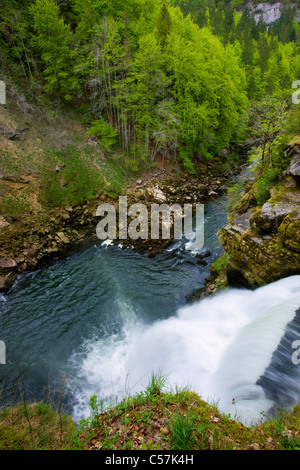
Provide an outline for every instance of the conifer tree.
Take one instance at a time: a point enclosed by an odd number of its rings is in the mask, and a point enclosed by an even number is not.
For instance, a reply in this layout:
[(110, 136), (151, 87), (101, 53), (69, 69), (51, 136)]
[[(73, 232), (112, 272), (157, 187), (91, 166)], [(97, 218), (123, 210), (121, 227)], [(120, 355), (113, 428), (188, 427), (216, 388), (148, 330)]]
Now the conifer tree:
[(167, 2), (167, 0), (162, 0), (162, 4), (160, 12), (158, 19), (158, 39), (161, 45), (162, 49), (164, 49), (166, 45), (168, 35), (170, 34), (172, 27), (172, 21), (168, 7)]
[(54, 0), (38, 0), (32, 6), (30, 10), (32, 16), (33, 22), (34, 33), (32, 37), (32, 44), (37, 54), (39, 54), (43, 73), (46, 83), (44, 89), (50, 95), (62, 96), (66, 99), (71, 99), (72, 90), (76, 89), (77, 82), (75, 77), (73, 77), (72, 61), (74, 54), (71, 49), (72, 35), (69, 26), (65, 24), (63, 18), (61, 18), (59, 8)]

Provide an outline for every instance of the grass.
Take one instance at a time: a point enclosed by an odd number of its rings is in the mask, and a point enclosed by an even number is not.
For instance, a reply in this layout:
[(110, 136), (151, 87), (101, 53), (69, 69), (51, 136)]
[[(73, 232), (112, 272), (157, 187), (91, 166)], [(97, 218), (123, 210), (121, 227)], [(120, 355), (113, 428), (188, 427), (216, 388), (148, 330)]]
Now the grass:
[(62, 416), (57, 412), (53, 411), (49, 405), (42, 403), (26, 405), (22, 403), (12, 408), (5, 408), (0, 411), (0, 450), (62, 450), (67, 443), (71, 442), (72, 438), (76, 433), (76, 429), (74, 424), (70, 418), (66, 416)]
[[(281, 412), (276, 419), (269, 419), (259, 425), (248, 427), (243, 425), (230, 415), (225, 415), (219, 412), (217, 405), (204, 402), (197, 394), (184, 390), (166, 391), (167, 382), (165, 376), (152, 374), (147, 388), (131, 397), (126, 397), (114, 406), (106, 404), (95, 395), (90, 398), (90, 416), (82, 420), (76, 428), (70, 418), (52, 410), (50, 406), (44, 403), (22, 404), (0, 411), (0, 450), (151, 450), (155, 451), (176, 450), (300, 450), (300, 407), (296, 406), (293, 411)], [(235, 416), (235, 407), (231, 412)]]
[(190, 410), (184, 415), (179, 412), (175, 413), (172, 417), (169, 424), (170, 436), (170, 441), (171, 449), (176, 450), (193, 450), (196, 444), (197, 437), (201, 432), (205, 430), (206, 426), (204, 425), (198, 427), (195, 425), (196, 421), (196, 417)]
[[(145, 450), (150, 448), (160, 450), (232, 450), (255, 449), (266, 450), (293, 449), (297, 448), (299, 439), (298, 433), (300, 416), (297, 408), (284, 425), (282, 421), (271, 421), (257, 427), (247, 427), (236, 421), (229, 416), (222, 415), (215, 406), (202, 401), (200, 397), (193, 393), (184, 391), (177, 394), (167, 393), (152, 396), (144, 392), (125, 400), (114, 408), (100, 415), (97, 427), (93, 429), (89, 428), (80, 434), (80, 438), (85, 449), (91, 450), (99, 448), (103, 450)], [(297, 424), (293, 424), (293, 419)]]
[[(20, 141), (11, 141), (1, 134), (0, 139), (1, 150), (0, 159), (1, 174), (0, 183), (0, 211), (5, 216), (17, 216), (27, 212), (62, 208), (67, 206), (84, 204), (88, 200), (104, 195), (120, 195), (131, 178), (135, 176), (124, 157), (112, 152), (104, 152), (101, 146), (93, 146), (89, 144), (89, 136), (84, 126), (73, 115), (61, 112), (58, 116), (50, 116), (46, 107), (35, 107), (31, 116), (26, 119), (12, 99), (10, 107), (0, 107), (0, 126), (6, 129), (27, 128)], [(6, 177), (15, 178), (21, 181), (25, 179), (27, 183), (7, 183)]]
[[(148, 385), (145, 390), (138, 393), (132, 397), (126, 397), (117, 405), (102, 411), (95, 421), (95, 406), (91, 403), (91, 415), (90, 422), (80, 429), (79, 440), (84, 449), (91, 450), (99, 449), (104, 450), (237, 450), (249, 449), (274, 450), (284, 449), (293, 450), (299, 448), (300, 411), (299, 407), (295, 407), (294, 411), (281, 413), (277, 420), (268, 420), (263, 424), (251, 427), (247, 427), (237, 421), (229, 415), (224, 415), (219, 412), (217, 405), (205, 402), (196, 394), (185, 390), (166, 391), (167, 379), (160, 374), (152, 374)], [(232, 415), (236, 414), (235, 407)]]

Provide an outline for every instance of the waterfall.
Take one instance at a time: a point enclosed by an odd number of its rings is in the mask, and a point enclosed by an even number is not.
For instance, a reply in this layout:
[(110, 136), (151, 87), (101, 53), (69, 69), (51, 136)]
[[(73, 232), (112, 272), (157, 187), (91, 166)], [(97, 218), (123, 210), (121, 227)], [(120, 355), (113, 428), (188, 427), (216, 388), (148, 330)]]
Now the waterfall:
[[(94, 393), (98, 393), (101, 398), (106, 398), (109, 394), (108, 376), (111, 376), (111, 395), (116, 394), (119, 399), (128, 394), (133, 394), (145, 388), (153, 372), (166, 375), (171, 386), (185, 387), (199, 394), (204, 400), (218, 405), (221, 412), (228, 414), (246, 424), (257, 423), (276, 403), (276, 396), (272, 392), (281, 369), (274, 367), (274, 362), (287, 362), (292, 370), (281, 385), (286, 405), (293, 405), (300, 394), (300, 365), (293, 364), (292, 359), (293, 352), (292, 343), (300, 338), (300, 328), (296, 313), (300, 305), (300, 276), (293, 276), (253, 291), (234, 289), (224, 291), (212, 297), (179, 309), (175, 316), (147, 325), (132, 321), (132, 313), (128, 307), (128, 322), (125, 318), (123, 337), (117, 338), (96, 339), (89, 344), (85, 356), (80, 365), (80, 376), (85, 386), (77, 391), (77, 402), (86, 403), (86, 392), (94, 386)], [(290, 343), (286, 345), (284, 354), (278, 349), (289, 331)], [(289, 392), (289, 380), (293, 381), (292, 395)], [(84, 388), (85, 399), (79, 399)], [(79, 414), (85, 411), (80, 407), (76, 409)]]

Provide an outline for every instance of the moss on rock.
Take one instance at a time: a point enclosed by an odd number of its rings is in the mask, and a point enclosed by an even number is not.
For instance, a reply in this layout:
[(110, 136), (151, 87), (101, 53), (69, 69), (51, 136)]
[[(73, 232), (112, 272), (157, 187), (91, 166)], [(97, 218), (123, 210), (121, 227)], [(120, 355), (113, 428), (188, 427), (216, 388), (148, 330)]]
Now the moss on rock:
[(300, 273), (300, 188), (289, 177), (282, 184), (272, 191), (272, 196), (261, 208), (257, 207), (241, 215), (237, 212), (231, 214), (230, 223), (219, 232), (219, 238), (228, 256), (226, 267), (226, 271), (229, 284), (246, 286), (252, 288), (273, 282), (281, 278)]

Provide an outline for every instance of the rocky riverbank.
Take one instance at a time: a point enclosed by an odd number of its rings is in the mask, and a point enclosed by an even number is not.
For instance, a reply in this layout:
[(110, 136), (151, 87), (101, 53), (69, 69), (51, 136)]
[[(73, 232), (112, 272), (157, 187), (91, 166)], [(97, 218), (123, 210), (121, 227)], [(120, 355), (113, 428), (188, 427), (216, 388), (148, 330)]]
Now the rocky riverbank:
[[(108, 202), (118, 205), (118, 198), (103, 196), (95, 200), (91, 200), (80, 206), (63, 208), (58, 210), (40, 211), (22, 215), (22, 217), (0, 218), (0, 291), (5, 292), (11, 288), (18, 275), (42, 268), (91, 245), (101, 243), (96, 234), (96, 227), (99, 220), (96, 216), (96, 210), (99, 205)], [(198, 163), (196, 176), (179, 173), (170, 175), (166, 170), (157, 170), (142, 177), (129, 186), (123, 194), (128, 197), (128, 205), (136, 203), (142, 203), (149, 206), (153, 203), (169, 203), (192, 204), (203, 203), (210, 199), (226, 193), (228, 189), (227, 185), (231, 178), (240, 172), (240, 164), (227, 167), (225, 158), (221, 157), (212, 162)], [(169, 246), (172, 240), (138, 240), (134, 241), (128, 240), (123, 246), (130, 246), (141, 253), (154, 257)]]
[(287, 150), (292, 159), (290, 168), (285, 172), (285, 176), (281, 183), (272, 189), (270, 199), (261, 207), (257, 207), (253, 193), (253, 185), (249, 185), (241, 200), (229, 217), (230, 223), (219, 232), (219, 237), (226, 253), (225, 271), (229, 285), (255, 288), (273, 282), (282, 278), (300, 273), (300, 186), (299, 182), (300, 172), (300, 142), (296, 140), (290, 144)]

